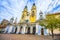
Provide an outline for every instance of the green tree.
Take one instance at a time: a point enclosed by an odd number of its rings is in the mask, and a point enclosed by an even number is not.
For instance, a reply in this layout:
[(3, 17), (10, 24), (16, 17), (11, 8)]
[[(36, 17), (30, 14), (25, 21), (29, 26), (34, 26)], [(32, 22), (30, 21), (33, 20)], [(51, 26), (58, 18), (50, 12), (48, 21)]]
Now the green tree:
[[(54, 37), (54, 33), (53, 32), (54, 29), (58, 28), (60, 24), (59, 24), (60, 23), (59, 21), (60, 21), (60, 20), (57, 19), (56, 18), (48, 18), (48, 19), (44, 19), (44, 20), (40, 21), (40, 24), (41, 26), (45, 26), (45, 28), (49, 29), (51, 32), (52, 33), (52, 37)], [(59, 24), (59, 25), (58, 25)]]

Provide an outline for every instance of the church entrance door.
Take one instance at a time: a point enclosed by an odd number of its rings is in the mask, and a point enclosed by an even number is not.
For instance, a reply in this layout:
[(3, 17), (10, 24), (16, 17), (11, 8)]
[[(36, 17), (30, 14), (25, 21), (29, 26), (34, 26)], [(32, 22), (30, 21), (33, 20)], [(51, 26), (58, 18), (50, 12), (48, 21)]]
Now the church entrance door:
[(44, 30), (45, 29), (41, 28), (41, 35), (44, 35)]
[(33, 34), (37, 33), (36, 32), (36, 27), (33, 27)]
[(28, 27), (28, 32), (26, 33), (30, 34), (30, 27)]

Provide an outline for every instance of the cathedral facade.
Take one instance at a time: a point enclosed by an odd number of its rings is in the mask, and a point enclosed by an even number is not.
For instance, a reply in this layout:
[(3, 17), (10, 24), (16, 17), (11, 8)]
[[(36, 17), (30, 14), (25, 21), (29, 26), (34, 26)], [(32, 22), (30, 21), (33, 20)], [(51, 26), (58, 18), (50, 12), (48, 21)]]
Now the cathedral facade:
[[(38, 23), (36, 21), (36, 7), (34, 3), (33, 5), (30, 12), (29, 13), (26, 5), (24, 9), (22, 12), (22, 16), (20, 22), (21, 25), (19, 26), (22, 26), (22, 31), (24, 31), (24, 33), (31, 34), (36, 34), (38, 30), (38, 26), (37, 28)], [(36, 26), (36, 24), (37, 24), (37, 25)], [(23, 35), (23, 32), (22, 33)]]

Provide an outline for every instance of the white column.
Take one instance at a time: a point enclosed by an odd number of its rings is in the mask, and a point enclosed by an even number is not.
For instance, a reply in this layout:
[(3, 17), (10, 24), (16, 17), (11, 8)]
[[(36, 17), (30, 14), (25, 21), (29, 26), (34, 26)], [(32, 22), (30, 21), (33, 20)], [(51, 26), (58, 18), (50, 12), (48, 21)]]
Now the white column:
[(26, 27), (24, 27), (24, 35), (26, 32)]
[(33, 27), (31, 25), (30, 30), (31, 35), (33, 32)]
[(23, 25), (22, 32), (22, 34), (25, 34), (26, 32), (26, 25)]
[(38, 32), (38, 26), (39, 26), (37, 22), (36, 27), (36, 35)]
[(24, 33), (27, 33), (28, 29), (29, 28), (24, 29), (27, 31)]
[(19, 34), (20, 30), (20, 26), (17, 26), (17, 30), (16, 34)]
[(8, 33), (11, 33), (12, 31), (13, 26), (10, 26)]
[(25, 27), (23, 27), (22, 30), (22, 34), (25, 34)]

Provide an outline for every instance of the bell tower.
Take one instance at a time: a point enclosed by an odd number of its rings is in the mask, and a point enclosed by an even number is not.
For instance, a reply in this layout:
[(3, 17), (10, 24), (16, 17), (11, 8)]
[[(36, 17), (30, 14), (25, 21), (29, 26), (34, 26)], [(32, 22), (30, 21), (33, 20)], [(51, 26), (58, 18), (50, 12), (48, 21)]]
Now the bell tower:
[(40, 14), (39, 12), (40, 18), (38, 19), (43, 20), (43, 13), (40, 9)]
[(30, 15), (30, 22), (32, 23), (36, 21), (36, 8), (35, 3), (34, 3), (31, 10)]
[(25, 6), (24, 10), (22, 12), (22, 16), (20, 22), (25, 22), (26, 20), (26, 18), (28, 14), (27, 6)]

